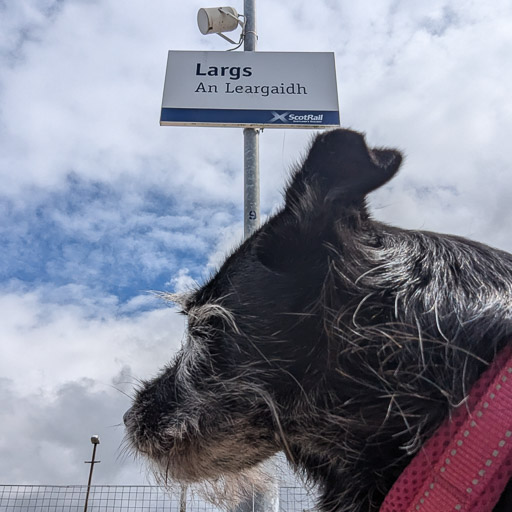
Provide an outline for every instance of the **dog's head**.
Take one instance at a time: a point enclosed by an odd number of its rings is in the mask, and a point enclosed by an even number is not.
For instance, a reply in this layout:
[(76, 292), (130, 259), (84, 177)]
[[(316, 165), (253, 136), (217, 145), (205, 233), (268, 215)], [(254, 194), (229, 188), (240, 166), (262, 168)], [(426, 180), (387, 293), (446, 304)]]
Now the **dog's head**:
[(362, 510), (378, 504), (407, 461), (465, 393), (510, 331), (512, 300), (512, 264), (509, 255), (461, 239), (396, 229), (371, 220), (365, 204), (365, 196), (394, 177), (403, 159), (397, 150), (368, 148), (362, 135), (345, 129), (318, 135), (300, 169), (293, 176), (286, 191), (284, 207), (228, 257), (216, 275), (199, 290), (178, 298), (183, 313), (189, 318), (186, 344), (158, 377), (144, 384), (137, 392), (133, 406), (125, 415), (128, 438), (134, 450), (146, 456), (166, 478), (184, 481), (214, 480), (243, 473), (282, 449), (295, 468), (301, 469), (323, 489), (322, 503), (325, 509)]

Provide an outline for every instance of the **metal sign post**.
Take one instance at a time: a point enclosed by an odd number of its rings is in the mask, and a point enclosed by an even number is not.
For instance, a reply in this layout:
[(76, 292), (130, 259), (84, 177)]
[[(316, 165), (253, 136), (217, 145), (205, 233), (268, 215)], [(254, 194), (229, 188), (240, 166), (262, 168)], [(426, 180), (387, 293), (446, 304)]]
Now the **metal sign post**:
[[(246, 239), (259, 227), (260, 219), (260, 195), (259, 172), (259, 130), (255, 128), (244, 128), (244, 135), (244, 236)], [(244, 50), (249, 52), (256, 51), (257, 36), (255, 18), (255, 4), (254, 0), (244, 0), (245, 29), (244, 32)]]
[[(258, 229), (260, 221), (259, 145), (259, 128), (245, 128), (243, 132), (244, 136), (244, 236), (246, 240), (252, 233)], [(276, 504), (278, 497), (278, 489), (277, 482), (273, 481), (271, 487), (264, 493), (253, 490), (253, 498), (242, 502), (238, 505), (236, 512), (269, 512), (277, 509)], [(244, 51), (252, 52), (256, 50), (257, 36), (255, 18), (255, 0), (244, 0), (245, 29), (244, 42)]]
[[(260, 189), (259, 166), (259, 128), (244, 128), (244, 236), (246, 240), (258, 229), (260, 222)], [(277, 482), (274, 478), (266, 492), (253, 490), (252, 498), (242, 502), (238, 505), (236, 512), (270, 512), (278, 510), (279, 491)], [(244, 34), (244, 52), (256, 52), (257, 36), (255, 18), (255, 0), (244, 0), (245, 29)]]

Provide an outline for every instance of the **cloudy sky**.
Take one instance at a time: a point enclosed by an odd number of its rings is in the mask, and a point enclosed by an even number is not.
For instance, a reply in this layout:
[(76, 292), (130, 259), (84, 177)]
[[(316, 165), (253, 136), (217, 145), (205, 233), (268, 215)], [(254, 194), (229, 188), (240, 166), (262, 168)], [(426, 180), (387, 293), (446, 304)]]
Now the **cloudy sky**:
[[(225, 50), (230, 46), (217, 36), (201, 36), (196, 26), (196, 10), (210, 5), (196, 1), (150, 0), (0, 0), (0, 483), (86, 484), (92, 433), (102, 437), (94, 483), (113, 484), (147, 483), (147, 474), (119, 449), (124, 431), (120, 424), (136, 379), (153, 376), (180, 346), (185, 327), (182, 318), (150, 292), (154, 290), (175, 291), (205, 280), (242, 235), (243, 161), (242, 129), (159, 127), (159, 119), (167, 50)], [(482, 1), (350, 0), (257, 0), (258, 49), (262, 51), (335, 51), (342, 125), (364, 131), (371, 145), (398, 147), (407, 155), (399, 177), (371, 198), (375, 217), (405, 227), (456, 233), (511, 251), (512, 191), (510, 144), (512, 137), (512, 4), (507, 0)], [(286, 177), (313, 134), (306, 130), (267, 130), (260, 136), (262, 212), (267, 215), (280, 206)], [(230, 5), (243, 12), (243, 1), (236, 0)]]

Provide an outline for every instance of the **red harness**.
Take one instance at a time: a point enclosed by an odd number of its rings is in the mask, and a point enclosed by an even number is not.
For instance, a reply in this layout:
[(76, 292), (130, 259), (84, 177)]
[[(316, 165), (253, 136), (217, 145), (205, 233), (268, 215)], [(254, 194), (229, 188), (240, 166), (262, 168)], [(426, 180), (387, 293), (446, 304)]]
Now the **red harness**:
[(474, 385), (466, 402), (457, 408), (428, 441), (396, 481), (380, 508), (380, 512), (491, 512), (512, 475), (512, 344), (508, 345), (500, 354)]

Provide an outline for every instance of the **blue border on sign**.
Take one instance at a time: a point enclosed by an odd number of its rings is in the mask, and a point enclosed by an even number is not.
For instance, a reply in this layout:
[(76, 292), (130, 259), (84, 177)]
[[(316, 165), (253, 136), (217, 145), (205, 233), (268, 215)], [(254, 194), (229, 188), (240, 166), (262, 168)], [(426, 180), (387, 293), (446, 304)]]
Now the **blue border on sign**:
[(317, 126), (321, 125), (332, 126), (338, 126), (340, 122), (338, 111), (307, 111), (285, 110), (253, 110), (207, 109), (162, 108), (160, 123), (226, 124), (227, 125), (232, 124), (237, 125), (244, 124), (273, 126), (286, 125), (306, 126), (310, 125)]

